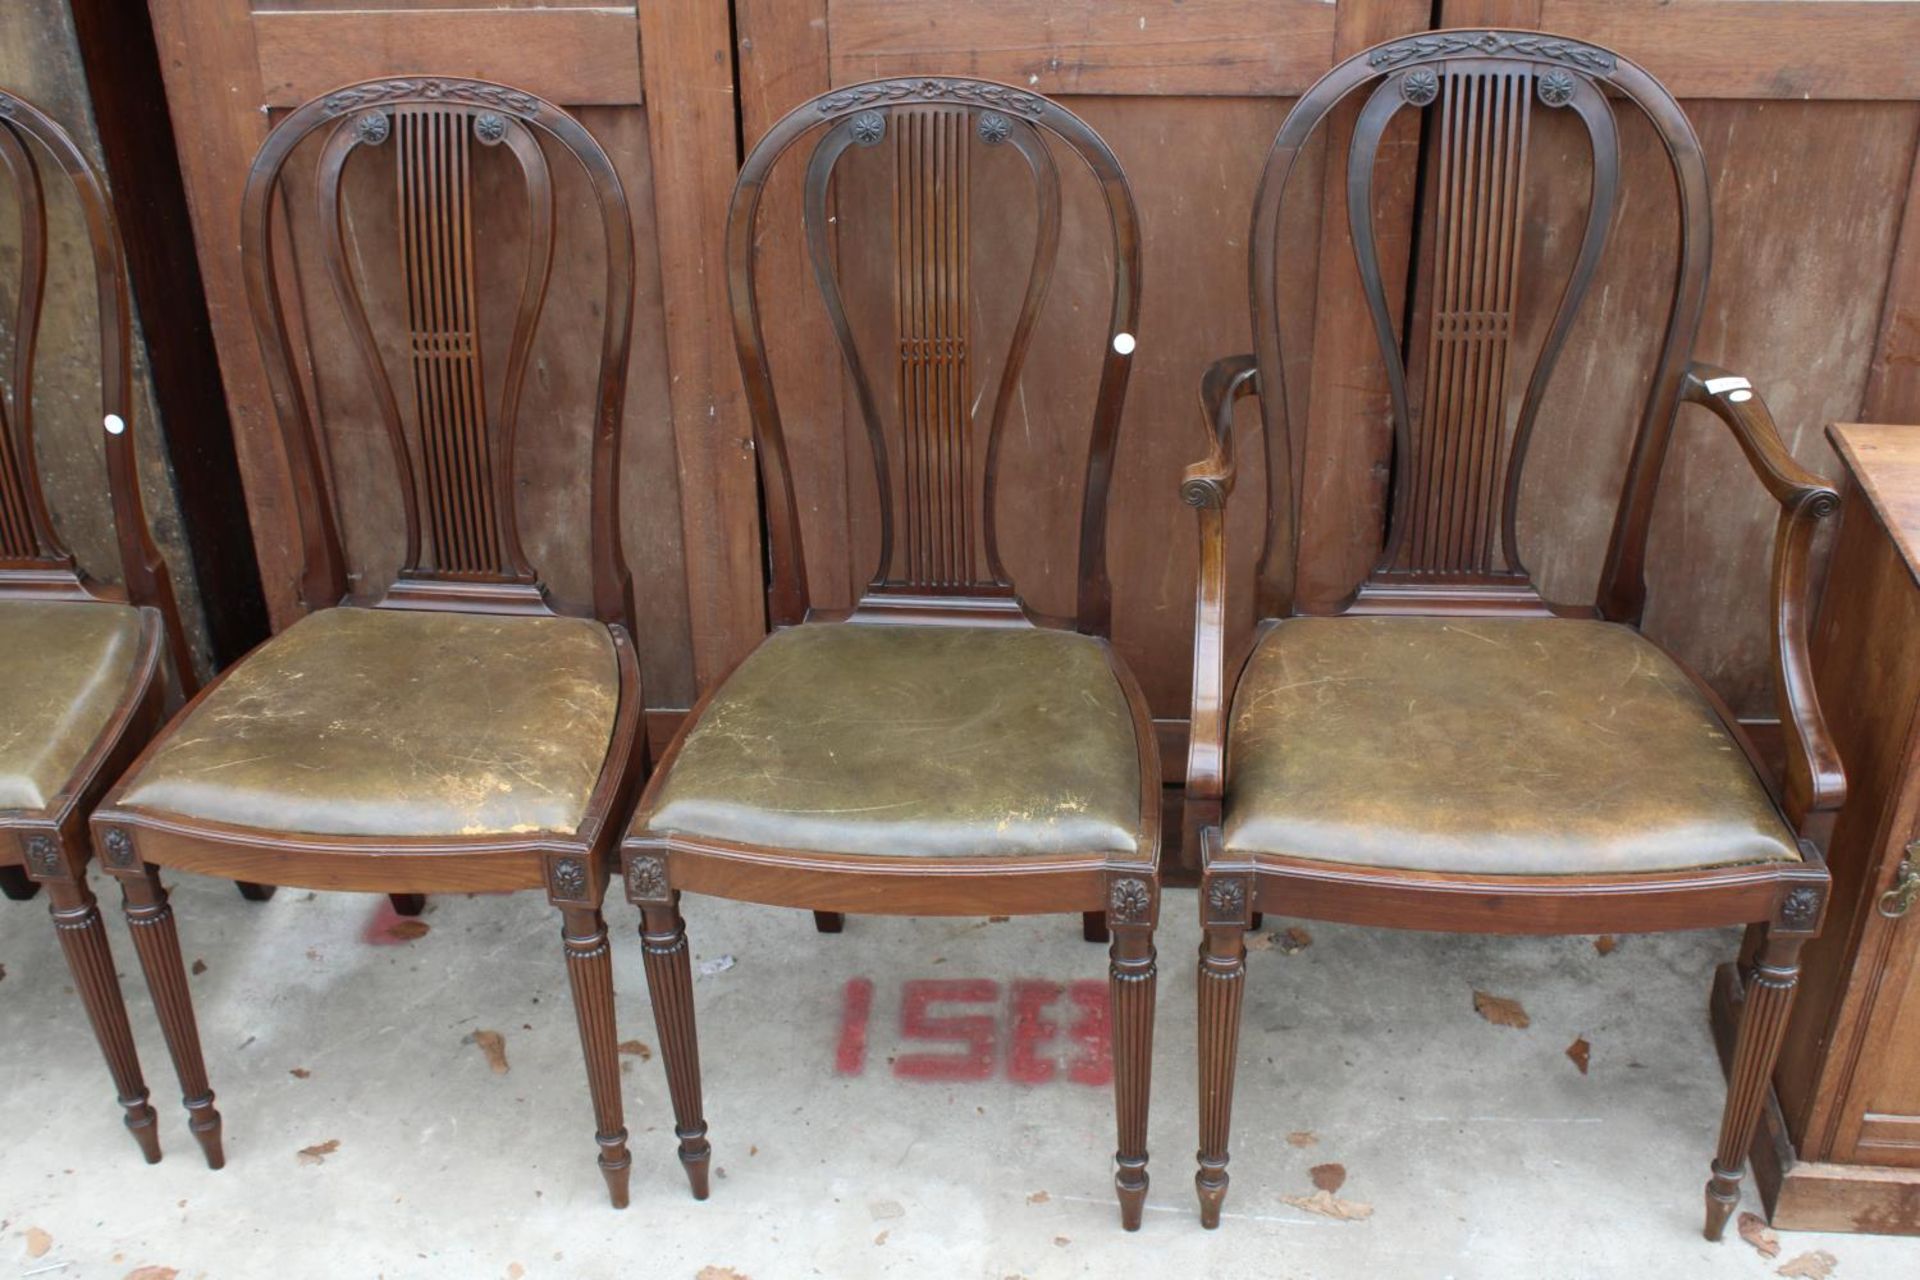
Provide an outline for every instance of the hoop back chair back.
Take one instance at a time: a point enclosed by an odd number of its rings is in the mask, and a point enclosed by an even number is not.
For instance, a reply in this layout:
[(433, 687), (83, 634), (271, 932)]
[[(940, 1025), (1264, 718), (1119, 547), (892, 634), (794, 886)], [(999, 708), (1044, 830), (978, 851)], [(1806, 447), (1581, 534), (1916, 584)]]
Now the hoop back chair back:
[[(248, 288), (288, 458), (305, 553), (301, 592), (309, 608), (339, 603), (348, 583), (335, 506), (327, 492), (324, 439), (300, 375), (297, 345), (285, 312), (274, 215), (288, 163), (308, 137), (324, 134), (312, 175), (321, 255), (362, 372), (372, 391), (399, 482), (405, 538), (399, 575), (380, 603), (390, 606), (543, 613), (556, 608), (521, 542), (515, 471), (524, 397), (558, 241), (551, 148), (576, 164), (588, 180), (606, 252), (590, 463), (591, 613), (603, 621), (633, 626), (631, 582), (619, 536), (620, 432), (633, 318), (634, 252), (627, 199), (607, 152), (575, 118), (529, 93), (482, 81), (439, 77), (372, 82), (340, 89), (295, 110), (275, 130), (254, 162), (243, 204), (242, 243)], [(375, 329), (360, 263), (368, 248), (348, 245), (349, 203), (342, 197), (347, 167), (358, 156), (392, 166), (400, 279), (405, 292), (405, 380), (395, 378)], [(510, 334), (497, 375), (485, 365), (478, 258), (505, 249), (478, 231), (477, 171), (496, 157), (511, 157), (524, 191), (526, 228)]]
[[(1053, 142), (1084, 165), (1099, 185), (1111, 239), (1114, 285), (1085, 464), (1080, 508), (1075, 626), (1089, 634), (1107, 634), (1112, 606), (1105, 545), (1107, 498), (1139, 307), (1140, 238), (1137, 212), (1118, 162), (1102, 139), (1079, 118), (1045, 98), (991, 82), (946, 78), (877, 82), (822, 95), (808, 111), (788, 115), (754, 148), (738, 180), (728, 222), (729, 278), (734, 334), (759, 444), (771, 555), (770, 614), (775, 626), (800, 622), (809, 611), (804, 555), (779, 403), (762, 327), (755, 239), (765, 185), (785, 154), (816, 132), (804, 173), (803, 219), (809, 264), (852, 386), (880, 499), (878, 558), (860, 605), (864, 611), (957, 609), (976, 619), (1019, 616), (1022, 608), (1001, 553), (998, 516), (1003, 440), (1054, 273), (1061, 242), (1061, 176)], [(836, 267), (829, 202), (836, 170), (851, 151), (891, 154), (894, 330), (890, 369), (868, 364), (857, 343)], [(983, 333), (975, 304), (972, 196), (982, 151), (1017, 151), (1030, 181), (1036, 231), (1023, 294), (1009, 334)], [(997, 358), (998, 378), (988, 395), (976, 380)], [(1005, 256), (995, 254), (993, 272), (1017, 279)], [(841, 237), (840, 256), (874, 251)]]
[[(1748, 923), (1752, 985), (1708, 1197), (1707, 1233), (1716, 1238), (1730, 1213), (1805, 940), (1817, 931), (1829, 881), (1819, 851), (1844, 792), (1844, 775), (1815, 698), (1807, 652), (1807, 558), (1816, 523), (1838, 505), (1833, 489), (1795, 462), (1750, 383), (1692, 359), (1707, 287), (1711, 235), (1707, 172), (1699, 143), (1675, 99), (1645, 71), (1601, 47), (1534, 31), (1446, 30), (1385, 43), (1336, 65), (1297, 102), (1277, 136), (1255, 201), (1250, 252), (1254, 353), (1214, 364), (1200, 392), (1212, 453), (1187, 471), (1182, 497), (1199, 510), (1202, 545), (1187, 829), (1203, 860), (1202, 1145), (1198, 1182), (1204, 1222), (1219, 1222), (1246, 923), (1257, 909), (1396, 927), (1507, 933), (1626, 932)], [(1393, 453), (1384, 536), (1376, 564), (1348, 600), (1309, 607), (1294, 598), (1299, 504), (1289, 435), (1276, 264), (1283, 199), (1305, 146), (1344, 101), (1360, 99), (1343, 176), (1354, 257), (1388, 384)], [(1549, 381), (1592, 289), (1620, 199), (1620, 102), (1642, 113), (1665, 154), (1677, 199), (1678, 246), (1672, 290), (1593, 605), (1546, 602), (1525, 563), (1517, 534), (1522, 482)], [(1782, 788), (1712, 690), (1642, 635), (1646, 554), (1656, 489), (1682, 401), (1704, 405), (1724, 421), (1780, 511), (1774, 534), (1774, 661), (1788, 760)], [(1530, 151), (1544, 112), (1577, 118), (1592, 160), (1583, 224), (1555, 305), (1536, 340), (1525, 327), (1527, 293), (1555, 283), (1526, 280)], [(1225, 505), (1234, 483), (1234, 402), (1257, 394), (1265, 436), (1268, 502), (1254, 613), (1263, 620), (1247, 657), (1230, 665), (1225, 652)], [(1403, 112), (1424, 112), (1425, 206), (1418, 231), (1410, 357), (1404, 360), (1375, 221), (1375, 174), (1390, 127)], [(1591, 721), (1618, 710), (1602, 749)]]

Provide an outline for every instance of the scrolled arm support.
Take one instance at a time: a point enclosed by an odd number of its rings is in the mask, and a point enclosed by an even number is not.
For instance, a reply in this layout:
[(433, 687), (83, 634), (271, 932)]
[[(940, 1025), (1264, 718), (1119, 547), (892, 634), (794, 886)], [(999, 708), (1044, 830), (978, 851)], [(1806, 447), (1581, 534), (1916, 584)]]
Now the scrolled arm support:
[(1728, 426), (1755, 473), (1780, 507), (1775, 536), (1772, 572), (1773, 623), (1771, 628), (1779, 715), (1788, 740), (1784, 802), (1788, 815), (1803, 836), (1822, 835), (1846, 796), (1845, 772), (1818, 701), (1810, 660), (1809, 552), (1818, 523), (1838, 510), (1840, 496), (1824, 479), (1800, 465), (1786, 446), (1764, 402), (1748, 381), (1709, 364), (1692, 365), (1682, 386), (1685, 400), (1708, 408)]
[(1235, 479), (1233, 420), (1235, 406), (1242, 397), (1259, 393), (1255, 358), (1245, 355), (1220, 359), (1207, 370), (1200, 388), (1201, 419), (1210, 446), (1208, 456), (1185, 469), (1180, 492), (1183, 501), (1197, 510), (1200, 539), (1200, 568), (1197, 586), (1193, 702), (1187, 773), (1187, 794), (1190, 818), (1200, 817), (1204, 811), (1216, 811), (1223, 794), (1227, 720), (1225, 656), (1226, 632), (1226, 562), (1224, 509)]

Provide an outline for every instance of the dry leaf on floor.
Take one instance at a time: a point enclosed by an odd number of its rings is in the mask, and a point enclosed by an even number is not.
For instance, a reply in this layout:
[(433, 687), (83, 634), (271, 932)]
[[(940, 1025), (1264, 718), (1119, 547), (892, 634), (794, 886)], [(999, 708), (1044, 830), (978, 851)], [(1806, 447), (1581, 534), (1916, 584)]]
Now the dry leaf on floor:
[(339, 1139), (332, 1139), (303, 1148), (296, 1154), (301, 1165), (318, 1165), (323, 1163), (326, 1157), (336, 1152), (340, 1146)]
[(1312, 1167), (1309, 1172), (1312, 1182), (1317, 1189), (1329, 1192), (1337, 1192), (1346, 1180), (1347, 1172), (1343, 1164), (1337, 1163), (1325, 1163)]
[(1585, 1037), (1579, 1037), (1569, 1045), (1565, 1051), (1566, 1056), (1573, 1062), (1583, 1076), (1588, 1074), (1591, 1054), (1591, 1044)]
[(1749, 1212), (1743, 1212), (1738, 1215), (1737, 1228), (1739, 1236), (1766, 1258), (1776, 1257), (1780, 1251), (1780, 1243), (1777, 1235), (1760, 1216)]
[(642, 1061), (649, 1061), (652, 1055), (652, 1050), (648, 1045), (637, 1040), (629, 1040), (618, 1043), (617, 1048), (619, 1054), (636, 1056)]
[(492, 1030), (478, 1030), (463, 1038), (463, 1043), (474, 1044), (482, 1049), (490, 1069), (495, 1074), (507, 1074), (510, 1070), (502, 1033)]
[(1045, 1204), (1050, 1200), (1050, 1196), (1048, 1192), (1044, 1190), (1040, 1190), (1030, 1194), (1027, 1198), (1027, 1203), (1031, 1205)]
[(1832, 1275), (1838, 1260), (1832, 1253), (1822, 1250), (1800, 1254), (1778, 1269), (1776, 1274), (1783, 1277), (1797, 1278), (1797, 1280), (1825, 1280)]
[(509, 1263), (506, 1274), (508, 1280), (522, 1280), (526, 1273), (524, 1266), (517, 1262)]
[(203, 958), (196, 958), (192, 963), (190, 970), (192, 975), (197, 976), (206, 973), (208, 968)]
[(1291, 926), (1278, 935), (1275, 942), (1276, 949), (1284, 955), (1294, 955), (1312, 945), (1313, 938), (1309, 931), (1299, 926)]
[(1596, 937), (1593, 942), (1594, 948), (1599, 955), (1604, 956), (1611, 954), (1620, 945), (1614, 935), (1607, 934)]
[(729, 1267), (705, 1266), (697, 1274), (694, 1280), (751, 1280), (748, 1276)]
[(1530, 1019), (1520, 1002), (1510, 998), (1493, 995), (1476, 989), (1473, 994), (1474, 1009), (1483, 1019), (1494, 1025), (1523, 1029), (1530, 1026)]
[(1281, 1199), (1284, 1203), (1305, 1211), (1340, 1220), (1351, 1221), (1363, 1220), (1371, 1217), (1374, 1211), (1373, 1206), (1366, 1203), (1339, 1199), (1329, 1191), (1322, 1189), (1309, 1196), (1281, 1195)]
[(402, 919), (388, 926), (384, 931), (389, 938), (401, 941), (414, 941), (426, 936), (432, 929), (427, 922), (416, 919)]
[(889, 1230), (883, 1230), (875, 1236), (873, 1243), (877, 1246), (885, 1244), (890, 1234)]
[(295, 1078), (304, 1080), (310, 1078), (311, 1074), (310, 1070), (302, 1067), (297, 1067), (290, 1070), (289, 1074)]
[(30, 1227), (25, 1231), (27, 1257), (33, 1259), (44, 1256), (52, 1246), (52, 1238), (49, 1233), (39, 1227)]
[(1071, 1241), (1070, 1237), (1062, 1236), (1056, 1236), (1053, 1240), (1053, 1244), (1058, 1247), (1065, 1247), (1070, 1245)]
[(1291, 1131), (1286, 1136), (1287, 1144), (1294, 1147), (1308, 1147), (1318, 1145), (1317, 1135), (1311, 1131)]
[(145, 1265), (135, 1269), (127, 1274), (124, 1280), (175, 1280), (178, 1274), (177, 1269), (155, 1265)]

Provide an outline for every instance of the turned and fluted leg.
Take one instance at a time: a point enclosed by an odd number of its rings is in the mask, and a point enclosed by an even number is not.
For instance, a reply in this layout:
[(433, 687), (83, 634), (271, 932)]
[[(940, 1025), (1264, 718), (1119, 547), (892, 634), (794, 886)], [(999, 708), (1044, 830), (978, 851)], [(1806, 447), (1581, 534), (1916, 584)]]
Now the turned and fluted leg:
[(1125, 1230), (1139, 1229), (1148, 1188), (1147, 1128), (1156, 986), (1156, 967), (1151, 924), (1111, 922), (1110, 987), (1118, 1145), (1115, 1182)]
[(1734, 1053), (1718, 1148), (1705, 1194), (1706, 1214), (1704, 1234), (1708, 1240), (1719, 1240), (1738, 1203), (1741, 1180), (1784, 1037), (1799, 977), (1799, 952), (1805, 936), (1768, 933), (1746, 982), (1744, 1004)]
[(210, 1169), (223, 1168), (222, 1124), (208, 1080), (168, 892), (161, 883), (157, 868), (146, 866), (134, 873), (120, 876), (130, 932), (155, 1005), (183, 1093), (190, 1129), (201, 1146)]
[(817, 932), (825, 934), (838, 934), (843, 932), (845, 924), (844, 912), (813, 911), (812, 915)]
[(645, 969), (673, 1107), (680, 1155), (695, 1199), (708, 1198), (710, 1147), (703, 1113), (690, 958), (685, 928), (675, 903), (643, 906), (642, 934)]
[(51, 916), (75, 984), (115, 1084), (120, 1104), (125, 1108), (125, 1123), (150, 1165), (161, 1159), (155, 1114), (140, 1066), (104, 925), (94, 896), (84, 881), (49, 882)]
[(1227, 1170), (1235, 1072), (1246, 967), (1243, 924), (1208, 923), (1201, 946), (1198, 976), (1199, 1144), (1196, 1179), (1203, 1228), (1217, 1228), (1229, 1181)]
[(628, 1207), (631, 1163), (621, 1095), (610, 947), (603, 915), (597, 907), (563, 907), (563, 939), (570, 986), (579, 1029), (596, 1123), (596, 1137), (600, 1150), (598, 1160), (614, 1208)]

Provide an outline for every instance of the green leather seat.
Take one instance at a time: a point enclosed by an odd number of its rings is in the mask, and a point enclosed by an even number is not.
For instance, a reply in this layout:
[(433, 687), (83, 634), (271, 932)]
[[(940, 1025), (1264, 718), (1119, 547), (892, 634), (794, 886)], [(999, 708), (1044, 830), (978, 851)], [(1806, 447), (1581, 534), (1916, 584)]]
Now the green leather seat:
[(1601, 622), (1554, 619), (1304, 618), (1284, 621), (1262, 639), (1237, 689), (1229, 732), (1223, 843), (1229, 853), (1278, 855), (1421, 871), (1522, 874), (1629, 873), (1799, 859), (1796, 842), (1738, 744), (1689, 678), (1662, 651), (1630, 628)]
[(127, 690), (139, 657), (142, 615), (135, 607), (100, 603), (0, 601), (0, 747), (0, 810), (42, 810), (48, 808), (99, 739)]
[(577, 830), (608, 751), (620, 692), (611, 633), (598, 622), (572, 618), (512, 617), (342, 607), (312, 613), (253, 651), (173, 730), (121, 793), (126, 806), (261, 829), (339, 835), (446, 836)]
[(1064, 631), (825, 623), (790, 628), (771, 635), (720, 687), (685, 742), (651, 808), (635, 817), (634, 832), (673, 832), (789, 850), (932, 857), (1133, 851), (1141, 816), (1139, 757), (1128, 703), (1100, 640)]

